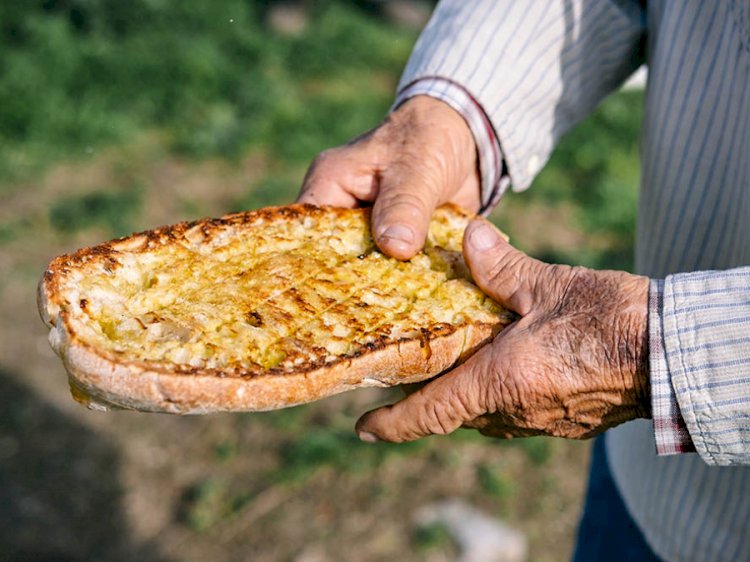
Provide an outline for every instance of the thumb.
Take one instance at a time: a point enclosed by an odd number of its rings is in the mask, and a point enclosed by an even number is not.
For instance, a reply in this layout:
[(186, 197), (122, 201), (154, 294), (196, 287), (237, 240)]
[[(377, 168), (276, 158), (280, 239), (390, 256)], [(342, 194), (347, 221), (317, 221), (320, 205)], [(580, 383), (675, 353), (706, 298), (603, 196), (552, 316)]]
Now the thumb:
[(409, 259), (422, 249), (426, 238), (431, 217), (439, 202), (440, 188), (436, 179), (429, 177), (426, 171), (419, 171), (413, 166), (400, 164), (392, 166), (384, 172), (380, 182), (379, 192), (373, 208), (372, 221), (373, 236), (378, 246), (384, 253), (401, 260)]
[(530, 311), (536, 298), (535, 289), (545, 275), (548, 265), (532, 258), (512, 247), (492, 224), (482, 218), (471, 222), (465, 231), (463, 243), (463, 254), (474, 280), (485, 293), (502, 305), (523, 316)]
[(484, 366), (490, 364), (489, 345), (481, 350), (466, 363), (452, 371), (428, 383), (420, 389), (393, 405), (380, 408), (367, 413), (358, 420), (355, 430), (362, 441), (373, 442), (377, 441), (400, 442), (411, 441), (433, 434), (443, 435), (449, 433), (484, 413), (481, 403), (484, 393), (481, 382), (481, 373), (485, 371)]

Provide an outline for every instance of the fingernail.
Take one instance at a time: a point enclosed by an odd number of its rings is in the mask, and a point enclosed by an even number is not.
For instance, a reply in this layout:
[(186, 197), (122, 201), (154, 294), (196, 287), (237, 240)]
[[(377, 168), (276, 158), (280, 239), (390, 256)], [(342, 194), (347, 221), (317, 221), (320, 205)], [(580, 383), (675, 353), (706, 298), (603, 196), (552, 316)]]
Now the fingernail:
[(500, 238), (499, 234), (493, 227), (486, 223), (482, 223), (471, 231), (468, 242), (475, 250), (487, 250), (498, 245)]
[(377, 436), (369, 432), (365, 431), (360, 431), (358, 434), (359, 439), (364, 442), (369, 443), (376, 443), (380, 441)]
[(380, 239), (386, 238), (397, 241), (403, 242), (410, 245), (414, 243), (415, 239), (415, 233), (409, 226), (402, 224), (394, 224), (387, 227), (380, 235)]

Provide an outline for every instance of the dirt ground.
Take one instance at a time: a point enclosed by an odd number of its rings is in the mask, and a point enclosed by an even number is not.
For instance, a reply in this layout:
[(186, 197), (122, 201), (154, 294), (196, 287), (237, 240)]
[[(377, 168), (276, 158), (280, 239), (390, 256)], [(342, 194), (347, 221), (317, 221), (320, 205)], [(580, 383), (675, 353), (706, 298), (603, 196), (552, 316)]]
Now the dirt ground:
[[(39, 180), (1, 191), (0, 224), (4, 225), (0, 242), (0, 471), (0, 559), (69, 560), (239, 560), (313, 562), (326, 560), (393, 561), (441, 561), (453, 559), (456, 549), (439, 529), (419, 530), (412, 519), (416, 510), (433, 501), (458, 496), (528, 535), (532, 561), (558, 561), (568, 559), (584, 487), (589, 445), (558, 440), (492, 441), (466, 431), (405, 446), (361, 445), (351, 431), (360, 413), (399, 396), (392, 391), (363, 390), (279, 413), (182, 417), (124, 412), (90, 412), (70, 400), (63, 366), (50, 349), (35, 304), (36, 284), (47, 261), (58, 253), (107, 239), (113, 234), (103, 222), (92, 221), (84, 228), (66, 228), (51, 210), (59, 202), (81, 194), (138, 189), (140, 199), (125, 226), (137, 229), (227, 211), (252, 185), (266, 164), (259, 154), (234, 164), (211, 162), (189, 164), (165, 155), (156, 137), (133, 144), (56, 167)], [(529, 245), (544, 248), (556, 242), (576, 245), (576, 232), (562, 228), (563, 232), (529, 233)], [(566, 210), (530, 209), (546, 221)]]

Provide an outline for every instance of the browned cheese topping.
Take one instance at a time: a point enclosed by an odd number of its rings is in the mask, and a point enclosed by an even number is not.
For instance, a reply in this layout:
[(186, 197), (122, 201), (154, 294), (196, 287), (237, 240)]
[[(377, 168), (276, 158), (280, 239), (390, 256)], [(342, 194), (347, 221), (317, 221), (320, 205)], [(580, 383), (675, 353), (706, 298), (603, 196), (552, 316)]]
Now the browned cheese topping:
[(472, 282), (461, 256), (461, 240), (470, 217), (451, 208), (440, 208), (432, 221), (425, 250), (406, 263), (383, 256), (376, 248), (369, 231), (369, 211), (363, 210), (296, 208), (296, 212), (272, 213), (255, 212), (155, 232), (160, 235), (140, 235), (108, 245), (108, 251), (89, 253), (58, 280), (57, 294), (64, 295), (58, 313), (65, 314), (80, 340), (122, 361), (170, 364), (179, 371), (218, 370), (239, 375), (306, 370), (350, 358), (393, 342), (452, 332), (468, 323), (507, 324), (507, 312), (485, 296)]

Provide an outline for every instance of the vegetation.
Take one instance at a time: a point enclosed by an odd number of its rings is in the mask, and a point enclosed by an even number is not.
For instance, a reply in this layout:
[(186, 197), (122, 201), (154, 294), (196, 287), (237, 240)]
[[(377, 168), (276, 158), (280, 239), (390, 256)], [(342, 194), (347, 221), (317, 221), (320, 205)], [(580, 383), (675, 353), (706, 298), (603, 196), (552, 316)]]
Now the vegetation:
[(134, 188), (124, 191), (102, 191), (74, 196), (56, 201), (50, 208), (49, 217), (52, 227), (61, 232), (68, 233), (79, 231), (96, 225), (106, 227), (112, 236), (124, 235), (133, 230), (132, 220), (141, 203), (141, 190)]
[(295, 36), (282, 36), (263, 25), (264, 3), (231, 0), (172, 2), (97, 0), (44, 0), (35, 2), (3, 3), (0, 7), (0, 37), (4, 46), (0, 55), (0, 177), (9, 180), (49, 164), (52, 160), (84, 154), (100, 144), (127, 140), (144, 127), (168, 129), (173, 150), (192, 157), (220, 155), (231, 159), (252, 148), (262, 148), (279, 160), (280, 166), (308, 161), (323, 147), (334, 145), (375, 124), (387, 108), (395, 79), (415, 37), (414, 31), (395, 28), (366, 16), (359, 10), (338, 2), (317, 2), (305, 31)]

